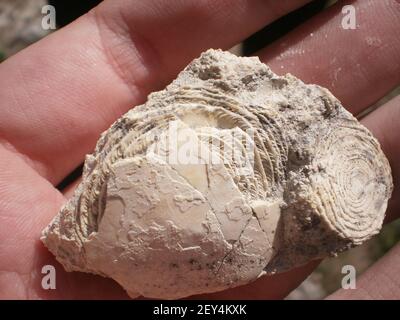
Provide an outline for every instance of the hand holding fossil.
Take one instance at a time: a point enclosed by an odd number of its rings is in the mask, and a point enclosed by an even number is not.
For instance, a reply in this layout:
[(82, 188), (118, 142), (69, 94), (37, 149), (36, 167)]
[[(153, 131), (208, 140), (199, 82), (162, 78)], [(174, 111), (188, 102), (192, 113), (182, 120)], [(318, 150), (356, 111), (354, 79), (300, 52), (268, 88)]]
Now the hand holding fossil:
[[(0, 66), (0, 100), (1, 106), (0, 129), (0, 215), (1, 223), (0, 296), (6, 298), (125, 298), (127, 294), (112, 280), (76, 272), (66, 273), (38, 240), (42, 230), (72, 195), (65, 190), (62, 194), (54, 187), (91, 153), (100, 134), (133, 106), (144, 103), (148, 93), (162, 89), (176, 77), (180, 70), (207, 48), (228, 48), (277, 18), (279, 14), (290, 11), (306, 2), (301, 0), (288, 2), (256, 1), (221, 2), (211, 11), (209, 3), (185, 1), (165, 5), (151, 1), (117, 1), (106, 1), (89, 14), (4, 62)], [(400, 82), (400, 44), (397, 34), (400, 24), (393, 12), (400, 13), (399, 3), (393, 0), (382, 2), (355, 1), (354, 5), (363, 22), (355, 32), (341, 29), (340, 6), (333, 7), (270, 47), (257, 53), (261, 61), (267, 63), (276, 74), (290, 73), (307, 83), (315, 83), (329, 89), (353, 115), (358, 115)], [(400, 197), (397, 185), (400, 161), (398, 129), (400, 99), (395, 99), (371, 113), (361, 121), (377, 138), (392, 167), (395, 188), (386, 213), (390, 220), (396, 218), (400, 208)], [(312, 263), (285, 273), (260, 278), (251, 284), (204, 296), (208, 298), (280, 298), (285, 296), (305, 278), (316, 264)], [(361, 192), (370, 190), (370, 179), (345, 167), (325, 174), (339, 176), (345, 186), (347, 179), (355, 179), (360, 187), (335, 190), (345, 199), (359, 198), (364, 200), (351, 207), (364, 215), (366, 206), (380, 212), (380, 196), (385, 192), (381, 189), (366, 199)], [(383, 275), (396, 283), (399, 275), (391, 268), (400, 250), (396, 247), (357, 281), (360, 291), (337, 293), (336, 298), (347, 294), (353, 297), (374, 296), (373, 286), (378, 287)], [(361, 222), (360, 232), (344, 225), (332, 225), (331, 230), (341, 230), (346, 236), (363, 240), (362, 229), (372, 234), (381, 223), (382, 214), (377, 214), (378, 219), (369, 227)], [(334, 133), (319, 144), (325, 153), (336, 153), (335, 146), (342, 146), (351, 154), (353, 143)], [(41, 285), (41, 267), (47, 264), (55, 265), (57, 270), (57, 290), (42, 290)], [(292, 195), (302, 195), (306, 206), (318, 193), (314, 187)], [(388, 285), (379, 289), (380, 296), (400, 296), (399, 289)], [(367, 159), (368, 150), (379, 150), (375, 143), (363, 143), (362, 159)], [(253, 202), (248, 217), (256, 217), (260, 202)], [(368, 162), (359, 162), (360, 172), (372, 172)], [(294, 254), (282, 258), (282, 263), (295, 263)], [(327, 164), (329, 168), (339, 168), (341, 159)], [(377, 167), (372, 176), (387, 176)], [(346, 136), (359, 136), (349, 127)], [(376, 46), (377, 41), (366, 41), (372, 38), (379, 39), (380, 46)], [(326, 188), (317, 178), (316, 185)], [(271, 162), (271, 166), (280, 166), (279, 162)], [(261, 253), (269, 262), (268, 253)], [(125, 16), (121, 20), (121, 7)], [(62, 55), (65, 59), (52, 58)], [(281, 181), (278, 175), (273, 181)], [(303, 220), (312, 224), (315, 220)]]

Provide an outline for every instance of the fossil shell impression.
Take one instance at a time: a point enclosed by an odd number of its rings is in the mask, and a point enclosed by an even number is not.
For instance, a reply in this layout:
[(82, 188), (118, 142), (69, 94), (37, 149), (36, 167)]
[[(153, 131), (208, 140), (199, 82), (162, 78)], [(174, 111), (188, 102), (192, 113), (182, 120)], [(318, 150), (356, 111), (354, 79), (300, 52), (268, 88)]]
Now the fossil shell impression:
[(92, 155), (88, 155), (85, 162), (82, 181), (74, 195), (43, 232), (42, 240), (68, 271), (90, 272), (112, 278), (124, 287), (131, 297), (178, 298), (200, 293), (213, 292), (248, 283), (265, 274), (285, 271), (314, 259), (332, 255), (362, 243), (380, 230), (392, 188), (390, 167), (377, 141), (340, 103), (329, 91), (316, 85), (307, 85), (292, 75), (278, 76), (256, 58), (238, 57), (219, 50), (209, 50), (188, 65), (166, 89), (150, 94), (146, 103), (129, 111), (102, 134)]

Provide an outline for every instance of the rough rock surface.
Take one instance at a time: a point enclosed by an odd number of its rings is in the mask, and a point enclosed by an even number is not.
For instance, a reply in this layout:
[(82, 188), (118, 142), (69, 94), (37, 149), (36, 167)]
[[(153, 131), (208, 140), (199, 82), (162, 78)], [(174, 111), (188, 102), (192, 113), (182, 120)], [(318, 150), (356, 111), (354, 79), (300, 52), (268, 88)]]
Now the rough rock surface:
[(241, 58), (219, 50), (209, 50), (187, 66), (165, 90), (151, 94), (146, 103), (129, 111), (102, 134), (94, 152), (86, 158), (82, 181), (72, 198), (43, 232), (42, 240), (67, 270), (89, 272), (113, 278), (133, 297), (140, 295), (157, 298), (177, 298), (201, 293), (212, 292), (248, 283), (265, 274), (284, 271), (314, 259), (332, 255), (361, 243), (380, 231), (392, 186), (390, 167), (377, 141), (340, 103), (329, 91), (316, 85), (307, 85), (291, 75), (278, 76), (256, 58)]

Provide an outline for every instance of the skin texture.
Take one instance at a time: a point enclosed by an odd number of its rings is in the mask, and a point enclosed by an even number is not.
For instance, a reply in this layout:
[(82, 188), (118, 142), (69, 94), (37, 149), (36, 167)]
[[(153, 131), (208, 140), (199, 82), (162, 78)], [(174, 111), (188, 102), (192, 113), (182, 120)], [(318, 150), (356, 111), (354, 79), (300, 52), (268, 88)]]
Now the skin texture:
[[(65, 196), (53, 187), (83, 160), (84, 155), (92, 150), (100, 133), (131, 106), (142, 102), (147, 93), (161, 88), (173, 78), (179, 70), (202, 51), (210, 47), (227, 49), (274, 19), (307, 1), (235, 1), (176, 1), (167, 3), (154, 1), (118, 1), (105, 2), (91, 13), (7, 60), (0, 65), (0, 203), (0, 298), (128, 298), (122, 289), (111, 280), (79, 273), (66, 273), (39, 241), (40, 233), (65, 201)], [(397, 0), (374, 1), (359, 0), (341, 3), (316, 17), (269, 48), (259, 52), (260, 58), (280, 74), (290, 72), (307, 82), (313, 82), (327, 87), (340, 99), (350, 112), (356, 115), (389, 91), (400, 82), (400, 39), (398, 35), (400, 24), (400, 4)], [(397, 219), (400, 209), (398, 183), (400, 167), (400, 142), (398, 128), (400, 117), (400, 100), (396, 99), (368, 115), (363, 122), (379, 140), (392, 166), (395, 188), (388, 210), (389, 220)], [(282, 298), (303, 281), (317, 264), (313, 264), (280, 275), (262, 278), (250, 285), (206, 296), (200, 298), (253, 299)], [(400, 291), (396, 269), (399, 252), (398, 246), (360, 278), (361, 291), (346, 291), (346, 298), (390, 297), (400, 299)], [(359, 29), (351, 31), (340, 28), (342, 5), (350, 3), (356, 7)], [(44, 291), (41, 287), (41, 267), (46, 264), (55, 265), (57, 272), (57, 287), (63, 290)], [(372, 292), (372, 283), (368, 276), (378, 281), (384, 276), (385, 281), (375, 282), (380, 296)], [(382, 44), (366, 39), (366, 35), (378, 38)], [(292, 54), (301, 49), (312, 50), (306, 54)], [(338, 292), (333, 298), (344, 298), (344, 293)], [(335, 63), (331, 63), (333, 52), (337, 59)], [(184, 42), (186, 50), (178, 50)], [(387, 281), (393, 285), (385, 288)]]
[[(263, 275), (283, 272), (316, 259), (339, 253), (370, 238), (380, 231), (392, 189), (391, 169), (376, 139), (324, 88), (311, 84), (307, 85), (291, 75), (277, 76), (256, 57), (238, 57), (226, 51), (210, 49), (194, 60), (164, 90), (152, 93), (145, 103), (131, 109), (102, 133), (93, 154), (86, 156), (81, 182), (73, 196), (44, 231), (41, 239), (67, 271), (80, 271), (103, 275), (114, 279), (124, 287), (131, 297), (143, 296), (153, 298), (175, 299), (201, 293), (221, 291), (251, 282)], [(243, 150), (248, 159), (237, 157)], [(189, 151), (190, 157), (181, 157)]]

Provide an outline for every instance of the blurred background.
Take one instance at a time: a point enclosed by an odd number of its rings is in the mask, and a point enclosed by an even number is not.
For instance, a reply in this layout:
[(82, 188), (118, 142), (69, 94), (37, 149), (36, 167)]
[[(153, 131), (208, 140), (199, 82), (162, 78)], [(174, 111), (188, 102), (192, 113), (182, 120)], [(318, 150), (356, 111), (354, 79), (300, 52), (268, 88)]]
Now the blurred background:
[[(4, 60), (31, 44), (49, 34), (53, 30), (43, 30), (42, 25), (42, 7), (47, 4), (53, 5), (56, 10), (56, 17), (57, 29), (63, 27), (91, 9), (102, 1), (96, 0), (11, 0), (0, 0), (0, 61)], [(343, 276), (341, 272), (343, 265), (354, 265), (358, 276), (383, 255), (400, 239), (400, 219), (384, 227), (380, 234), (362, 245), (342, 254), (335, 258), (329, 258), (323, 261), (315, 271), (296, 289), (286, 299), (321, 299), (340, 288)], [(316, 0), (278, 20), (230, 50), (238, 55), (250, 55), (259, 49), (275, 41), (317, 13), (336, 3), (336, 0)], [(64, 188), (81, 174), (81, 166), (66, 178), (58, 187), (60, 190)], [(400, 87), (396, 89), (369, 108), (369, 112), (400, 93)]]

